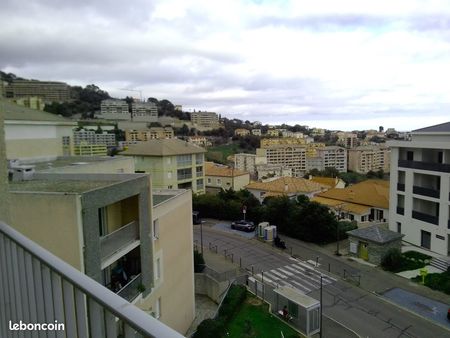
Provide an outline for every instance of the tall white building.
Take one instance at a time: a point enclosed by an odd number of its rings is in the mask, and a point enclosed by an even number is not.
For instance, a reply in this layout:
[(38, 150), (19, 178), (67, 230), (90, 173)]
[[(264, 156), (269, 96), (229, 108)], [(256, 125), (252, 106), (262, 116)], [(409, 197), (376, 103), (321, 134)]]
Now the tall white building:
[(387, 143), (391, 148), (390, 195), (390, 205), (389, 224), (390, 230), (397, 231), (405, 235), (404, 240), (439, 254), (448, 256), (450, 252), (450, 207), (449, 203), (450, 179), (450, 122), (412, 131), (412, 141), (393, 141)]
[(158, 120), (158, 113), (156, 104), (152, 102), (133, 102), (132, 105), (132, 117), (133, 121), (138, 122), (157, 122)]
[(130, 120), (131, 118), (128, 105), (126, 101), (114, 99), (108, 99), (101, 102), (101, 114), (102, 118), (110, 120)]
[(84, 129), (78, 131), (74, 130), (73, 134), (74, 136), (73, 141), (74, 139), (74, 145), (79, 145), (83, 143), (94, 145), (105, 145), (108, 147), (112, 147), (116, 146), (115, 135), (105, 132), (98, 134), (92, 130), (82, 130)]

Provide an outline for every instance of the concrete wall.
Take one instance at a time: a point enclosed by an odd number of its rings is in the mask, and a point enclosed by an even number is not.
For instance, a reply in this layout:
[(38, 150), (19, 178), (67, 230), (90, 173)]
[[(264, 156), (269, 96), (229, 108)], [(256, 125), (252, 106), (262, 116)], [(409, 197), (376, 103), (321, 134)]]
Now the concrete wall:
[(355, 237), (349, 236), (350, 249), (352, 246), (352, 244), (356, 246), (356, 252), (351, 252), (349, 249), (349, 255), (355, 257), (360, 257), (360, 242), (368, 243), (368, 262), (373, 264), (380, 265), (381, 261), (384, 256), (389, 250), (394, 248), (401, 250), (401, 239), (400, 239), (381, 245), (377, 243), (368, 241), (361, 240)]
[(65, 261), (80, 271), (84, 271), (82, 249), (83, 245), (80, 198), (78, 194), (49, 193), (15, 192), (10, 192), (10, 201), (11, 225), (23, 234)]
[(206, 274), (202, 273), (195, 273), (195, 293), (207, 296), (215, 302), (218, 303), (220, 302), (220, 297), (227, 288), (228, 286), (228, 281), (220, 282), (216, 280), (212, 277)]
[(193, 267), (193, 241), (192, 218), (192, 196), (190, 191), (185, 191), (180, 195), (163, 202), (155, 207), (153, 213), (153, 220), (159, 223), (159, 238), (153, 240), (155, 256), (154, 265), (159, 257), (161, 264), (161, 277), (155, 280), (155, 286), (149, 296), (135, 304), (149, 313), (155, 312), (157, 299), (161, 298), (161, 316), (159, 320), (183, 334), (188, 330), (195, 316), (194, 272)]
[(129, 157), (119, 156), (117, 157), (110, 157), (110, 160), (106, 161), (101, 161), (83, 164), (84, 165), (73, 165), (43, 170), (41, 171), (45, 172), (72, 173), (82, 173), (103, 174), (126, 173), (130, 174), (135, 172), (134, 158)]

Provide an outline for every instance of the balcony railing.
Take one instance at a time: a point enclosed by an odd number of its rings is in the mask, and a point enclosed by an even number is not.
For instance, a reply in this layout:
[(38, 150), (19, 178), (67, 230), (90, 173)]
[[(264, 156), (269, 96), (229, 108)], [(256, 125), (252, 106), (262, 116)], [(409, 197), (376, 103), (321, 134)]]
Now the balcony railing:
[(404, 208), (402, 207), (397, 207), (397, 214), (404, 215)]
[(116, 252), (130, 244), (134, 243), (135, 241), (139, 240), (139, 222), (134, 221), (109, 234), (100, 238), (100, 249), (102, 261), (114, 254)]
[(144, 290), (139, 290), (142, 286), (142, 281), (141, 274), (140, 274), (136, 276), (121, 289), (117, 292), (118, 295), (130, 302), (131, 302)]
[(399, 183), (397, 185), (397, 190), (400, 191), (405, 191), (405, 184)]
[(439, 224), (439, 220), (437, 216), (434, 216), (416, 211), (413, 211), (412, 213), (412, 217), (415, 219), (423, 221), (429, 223), (437, 225)]
[(46, 332), (42, 331), (43, 336), (57, 336), (87, 338), (108, 337), (121, 337), (128, 338), (135, 337), (182, 338), (180, 334), (157, 320), (52, 254), (18, 232), (0, 221), (0, 337), (10, 338), (22, 335), (16, 331), (8, 330), (10, 323), (53, 324), (57, 321), (64, 324), (64, 331)]
[(413, 186), (413, 193), (416, 194), (437, 198), (441, 197), (440, 196), (440, 191), (434, 189), (416, 186)]
[(398, 162), (398, 166), (400, 167), (417, 169), (424, 170), (441, 172), (445, 172), (450, 173), (450, 164), (435, 163), (418, 161), (400, 160)]
[(177, 180), (183, 180), (190, 179), (192, 178), (192, 174), (178, 174), (177, 176)]

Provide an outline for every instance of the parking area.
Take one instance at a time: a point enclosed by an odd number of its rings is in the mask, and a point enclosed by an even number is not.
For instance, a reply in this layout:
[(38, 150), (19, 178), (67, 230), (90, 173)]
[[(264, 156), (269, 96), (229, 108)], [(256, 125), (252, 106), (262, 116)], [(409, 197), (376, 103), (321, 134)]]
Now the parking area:
[(450, 322), (447, 318), (447, 312), (450, 306), (446, 304), (412, 293), (407, 291), (400, 288), (394, 288), (389, 290), (383, 294), (384, 297), (397, 304), (404, 308), (414, 312), (421, 316), (425, 317), (434, 321), (449, 328), (450, 328)]
[(212, 228), (226, 232), (235, 234), (241, 236), (245, 238), (250, 239), (255, 237), (255, 233), (254, 231), (250, 232), (247, 232), (236, 230), (231, 229), (231, 222), (219, 222), (212, 226)]

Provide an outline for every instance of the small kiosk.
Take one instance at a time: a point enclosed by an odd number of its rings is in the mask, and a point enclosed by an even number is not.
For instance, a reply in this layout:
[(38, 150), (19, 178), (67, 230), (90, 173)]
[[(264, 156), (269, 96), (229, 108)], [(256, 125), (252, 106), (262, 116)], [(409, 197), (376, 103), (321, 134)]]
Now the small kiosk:
[(282, 286), (273, 290), (276, 294), (275, 299), (275, 303), (272, 309), (274, 313), (283, 313), (283, 309), (287, 308), (289, 321), (292, 321), (299, 330), (308, 337), (312, 336), (320, 331), (320, 302), (317, 300), (304, 294), (293, 288), (286, 286)]

